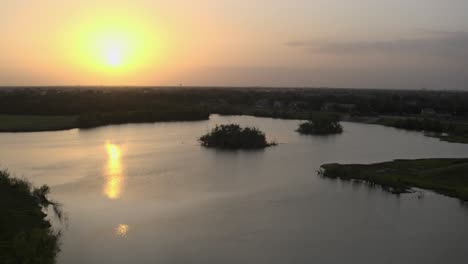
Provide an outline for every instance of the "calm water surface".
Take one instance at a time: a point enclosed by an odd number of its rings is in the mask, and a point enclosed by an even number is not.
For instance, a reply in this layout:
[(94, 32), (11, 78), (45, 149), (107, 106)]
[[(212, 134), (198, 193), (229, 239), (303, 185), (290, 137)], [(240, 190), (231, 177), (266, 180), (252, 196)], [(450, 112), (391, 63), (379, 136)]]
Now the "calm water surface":
[[(52, 187), (52, 198), (62, 203), (68, 218), (62, 239), (62, 248), (58, 263), (342, 263), (468, 263), (468, 207), (455, 199), (429, 193), (419, 200), (416, 195), (397, 196), (364, 186), (323, 179), (315, 175), (321, 164), (330, 162), (351, 163), (369, 163), (401, 158), (468, 157), (468, 145), (441, 142), (418, 133), (371, 125), (344, 123), (345, 133), (337, 136), (323, 137), (301, 136), (294, 131), (300, 121), (247, 117), (228, 117), (212, 116), (210, 121), (196, 122), (137, 124), (102, 127), (97, 129), (34, 133), (0, 133), (0, 166), (9, 169), (17, 176), (24, 176), (37, 185), (46, 183)], [(281, 145), (261, 151), (244, 151), (228, 152), (202, 148), (197, 143), (197, 138), (218, 124), (231, 122), (257, 126)]]

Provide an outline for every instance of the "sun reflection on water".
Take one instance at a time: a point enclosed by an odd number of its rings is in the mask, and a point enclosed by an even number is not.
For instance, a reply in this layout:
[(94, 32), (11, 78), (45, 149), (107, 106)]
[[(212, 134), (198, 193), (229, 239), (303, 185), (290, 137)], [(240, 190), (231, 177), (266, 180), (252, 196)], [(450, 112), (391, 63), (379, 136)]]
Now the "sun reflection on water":
[(123, 181), (124, 176), (122, 172), (121, 155), (122, 152), (120, 146), (107, 142), (106, 143), (106, 148), (108, 159), (106, 171), (106, 180), (104, 188), (104, 194), (110, 199), (116, 199), (120, 198), (121, 193), (122, 189)]
[(129, 225), (125, 224), (122, 224), (118, 225), (115, 229), (115, 234), (122, 237), (126, 237), (129, 230)]

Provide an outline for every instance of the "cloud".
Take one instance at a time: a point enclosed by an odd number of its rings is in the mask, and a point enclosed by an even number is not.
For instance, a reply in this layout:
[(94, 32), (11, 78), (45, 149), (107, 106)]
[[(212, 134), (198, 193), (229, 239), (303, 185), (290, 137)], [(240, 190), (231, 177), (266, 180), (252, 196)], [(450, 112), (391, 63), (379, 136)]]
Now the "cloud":
[(411, 38), (400, 39), (388, 41), (371, 41), (349, 42), (317, 41), (292, 41), (284, 44), (294, 48), (302, 48), (313, 53), (350, 54), (390, 54), (413, 55), (434, 56), (450, 58), (466, 58), (468, 55), (468, 32), (454, 32), (426, 31), (422, 36)]

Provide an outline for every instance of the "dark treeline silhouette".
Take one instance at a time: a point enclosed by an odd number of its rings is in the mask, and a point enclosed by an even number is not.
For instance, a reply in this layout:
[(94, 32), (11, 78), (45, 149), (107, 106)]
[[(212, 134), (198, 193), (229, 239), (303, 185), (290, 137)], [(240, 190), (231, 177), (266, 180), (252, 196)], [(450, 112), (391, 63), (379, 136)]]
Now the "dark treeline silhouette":
[(294, 118), (302, 113), (324, 110), (359, 115), (419, 115), (423, 109), (431, 109), (437, 114), (448, 115), (452, 118), (465, 118), (468, 111), (468, 93), (451, 91), (419, 91), (385, 90), (333, 89), (324, 88), (322, 89), (234, 88), (82, 88), (0, 88), (0, 114), (68, 115), (77, 115), (91, 113), (106, 113), (120, 111), (146, 111), (153, 112), (175, 110), (181, 107), (186, 107), (212, 113), (229, 114), (256, 114), (260, 116)]
[(121, 111), (98, 113), (100, 112), (88, 113), (79, 115), (77, 122), (77, 126), (81, 128), (88, 128), (112, 124), (137, 123), (167, 121), (188, 121), (207, 120), (209, 117), (209, 113), (205, 111), (196, 109), (192, 110), (175, 110), (170, 111), (166, 110), (158, 111)]
[(45, 185), (39, 188), (33, 188), (30, 183), (24, 180), (11, 177), (7, 171), (0, 170), (0, 207), (3, 211), (0, 215), (0, 263), (37, 263), (50, 264), (55, 263), (55, 258), (59, 250), (59, 234), (52, 231), (50, 223), (45, 219), (46, 215), (42, 210), (52, 204), (59, 217), (62, 217), (57, 204), (47, 199), (47, 195), (49, 191), (49, 187)]
[(211, 147), (227, 149), (256, 149), (263, 148), (276, 144), (267, 142), (265, 134), (258, 129), (249, 127), (243, 128), (236, 124), (230, 124), (224, 125), (217, 126), (210, 132), (199, 139), (202, 145), (206, 147)]

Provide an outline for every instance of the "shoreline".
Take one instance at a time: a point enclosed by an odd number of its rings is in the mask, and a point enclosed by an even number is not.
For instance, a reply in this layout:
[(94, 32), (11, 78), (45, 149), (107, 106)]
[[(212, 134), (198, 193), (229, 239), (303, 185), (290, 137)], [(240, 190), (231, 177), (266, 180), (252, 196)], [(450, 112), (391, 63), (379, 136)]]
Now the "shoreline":
[[(185, 122), (209, 120), (209, 116), (213, 114), (217, 114), (225, 116), (229, 116), (242, 115), (255, 117), (292, 120), (290, 119), (305, 121), (310, 113), (285, 114), (284, 116), (264, 115), (260, 115), (253, 113), (246, 112), (236, 114), (208, 113), (196, 114), (198, 116), (186, 118), (179, 116), (173, 120), (169, 118), (158, 118), (152, 121), (141, 120), (131, 121), (107, 122), (100, 124), (95, 124), (82, 126), (78, 125), (80, 116), (72, 115), (68, 116), (36, 115), (14, 115), (0, 114), (0, 133), (19, 133), (42, 132), (64, 131), (74, 129), (89, 129), (111, 125), (146, 123), (173, 122)], [(396, 127), (385, 120), (390, 118), (395, 119), (406, 119), (415, 117), (401, 116), (394, 116), (390, 117), (386, 116), (357, 116), (341, 115), (341, 121), (355, 123), (379, 125), (409, 131), (419, 132), (428, 137), (438, 138), (441, 141), (455, 143), (468, 144), (468, 135), (461, 135), (432, 132), (417, 130), (413, 130)], [(331, 114), (331, 112), (317, 112), (324, 114)], [(468, 126), (466, 123), (457, 123), (464, 126)]]
[(385, 190), (395, 194), (402, 194), (412, 192), (412, 188), (419, 188), (433, 191), (437, 193), (451, 197), (457, 198), (464, 202), (468, 202), (468, 159), (452, 158), (441, 158), (437, 159), (392, 160), (394, 161), (369, 164), (344, 164), (332, 163), (322, 165), (318, 174), (326, 178), (337, 179), (348, 181), (362, 181), (374, 186), (379, 186)]
[[(52, 230), (51, 224), (46, 218), (47, 214), (44, 213), (44, 209), (50, 205), (57, 206), (57, 204), (48, 200), (46, 196), (50, 189), (45, 185), (39, 188), (34, 188), (28, 181), (11, 177), (10, 173), (0, 169), (0, 206), (3, 211), (0, 216), (1, 230), (3, 230), (0, 234), (0, 263), (34, 263), (40, 260), (41, 263), (55, 263), (56, 254), (60, 251), (59, 246), (60, 231), (57, 233)], [(56, 207), (55, 210), (61, 210)]]

